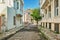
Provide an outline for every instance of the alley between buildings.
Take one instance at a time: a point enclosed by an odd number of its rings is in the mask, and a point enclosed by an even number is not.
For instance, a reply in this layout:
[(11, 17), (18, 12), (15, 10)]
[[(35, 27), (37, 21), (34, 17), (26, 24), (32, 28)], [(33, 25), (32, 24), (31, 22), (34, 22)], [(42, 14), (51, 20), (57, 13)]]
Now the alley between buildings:
[(30, 25), (22, 29), (17, 33), (11, 37), (5, 40), (41, 40), (44, 39), (40, 37), (39, 32), (37, 28), (38, 27), (32, 26), (34, 25)]

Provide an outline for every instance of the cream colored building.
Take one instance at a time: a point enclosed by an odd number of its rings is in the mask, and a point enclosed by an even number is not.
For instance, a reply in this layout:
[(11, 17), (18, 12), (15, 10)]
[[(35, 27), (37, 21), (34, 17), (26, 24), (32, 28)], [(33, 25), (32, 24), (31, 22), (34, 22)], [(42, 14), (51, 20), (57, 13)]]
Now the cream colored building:
[(41, 21), (41, 25), (44, 27), (56, 32), (60, 33), (60, 0), (40, 0), (40, 4), (41, 14), (43, 14), (43, 17)]

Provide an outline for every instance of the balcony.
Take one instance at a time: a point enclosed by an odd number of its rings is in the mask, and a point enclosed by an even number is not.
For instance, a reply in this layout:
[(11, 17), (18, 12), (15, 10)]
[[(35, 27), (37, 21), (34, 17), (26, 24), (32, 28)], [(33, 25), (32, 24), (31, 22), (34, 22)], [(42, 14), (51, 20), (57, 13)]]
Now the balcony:
[(22, 17), (23, 13), (21, 10), (16, 10), (16, 16), (18, 17)]
[(16, 14), (17, 17), (22, 17), (22, 15), (20, 14)]
[(20, 10), (16, 10), (16, 14), (24, 15), (22, 14), (24, 13)]

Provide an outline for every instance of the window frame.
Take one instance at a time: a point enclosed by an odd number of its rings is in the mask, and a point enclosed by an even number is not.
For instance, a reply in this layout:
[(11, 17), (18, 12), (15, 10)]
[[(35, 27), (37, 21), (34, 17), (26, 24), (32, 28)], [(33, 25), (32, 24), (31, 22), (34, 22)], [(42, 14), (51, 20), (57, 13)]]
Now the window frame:
[(19, 9), (19, 2), (17, 2), (17, 9)]

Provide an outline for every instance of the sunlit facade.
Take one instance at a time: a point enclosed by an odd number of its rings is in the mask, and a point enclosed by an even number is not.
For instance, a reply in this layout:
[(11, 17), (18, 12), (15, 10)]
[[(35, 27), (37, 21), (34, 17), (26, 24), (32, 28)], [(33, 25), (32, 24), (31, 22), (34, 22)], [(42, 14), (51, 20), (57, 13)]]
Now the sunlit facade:
[(41, 25), (44, 27), (56, 32), (60, 33), (60, 0), (40, 0), (40, 5), (41, 13), (43, 16), (42, 20), (41, 21)]

